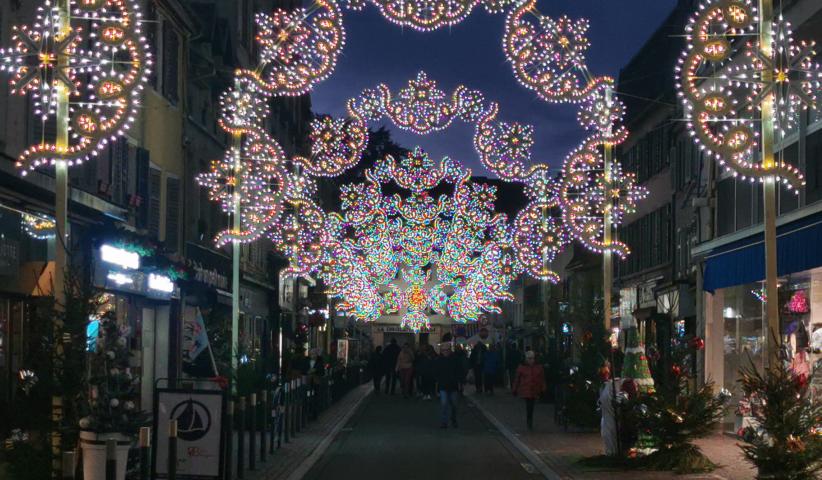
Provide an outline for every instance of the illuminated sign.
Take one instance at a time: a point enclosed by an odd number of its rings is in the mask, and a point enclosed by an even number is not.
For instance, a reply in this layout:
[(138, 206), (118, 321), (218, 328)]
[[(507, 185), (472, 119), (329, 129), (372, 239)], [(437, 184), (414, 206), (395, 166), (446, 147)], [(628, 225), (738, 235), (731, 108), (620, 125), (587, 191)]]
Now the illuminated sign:
[(138, 269), (140, 266), (140, 256), (135, 252), (130, 252), (126, 250), (105, 244), (100, 247), (101, 260), (102, 261), (116, 265), (126, 269)]
[(166, 276), (154, 274), (149, 274), (148, 279), (148, 289), (169, 293), (174, 292), (174, 284), (170, 278)]
[(107, 279), (113, 282), (118, 286), (128, 285), (132, 285), (134, 282), (133, 278), (125, 274), (118, 272), (108, 272)]

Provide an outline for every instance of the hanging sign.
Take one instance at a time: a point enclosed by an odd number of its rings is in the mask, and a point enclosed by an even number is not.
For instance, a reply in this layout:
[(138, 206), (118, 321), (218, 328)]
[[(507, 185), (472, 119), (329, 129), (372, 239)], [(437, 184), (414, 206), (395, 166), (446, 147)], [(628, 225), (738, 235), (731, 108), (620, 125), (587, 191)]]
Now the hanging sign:
[(223, 478), (223, 415), (225, 408), (225, 396), (221, 390), (196, 390), (162, 389), (157, 388), (155, 395), (154, 432), (153, 466), (154, 478), (161, 479), (168, 478), (168, 438), (169, 424), (172, 419), (177, 421), (178, 434), (177, 453), (177, 480), (202, 480)]

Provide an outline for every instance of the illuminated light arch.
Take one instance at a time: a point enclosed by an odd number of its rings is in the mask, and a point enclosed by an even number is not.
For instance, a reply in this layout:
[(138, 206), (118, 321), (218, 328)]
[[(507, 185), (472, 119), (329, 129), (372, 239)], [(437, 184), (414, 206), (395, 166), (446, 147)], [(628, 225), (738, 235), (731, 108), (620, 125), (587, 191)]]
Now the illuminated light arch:
[[(147, 41), (141, 30), (142, 18), (138, 2), (131, 0), (98, 0), (75, 3), (72, 9), (72, 23), (66, 32), (55, 7), (48, 0), (43, 7), (39, 7), (36, 21), (32, 27), (15, 27), (12, 36), (14, 47), (0, 50), (0, 69), (11, 73), (11, 92), (22, 95), (31, 94), (35, 112), (44, 123), (56, 117), (58, 89), (67, 89), (70, 95), (69, 120), (69, 141), (66, 149), (58, 148), (56, 138), (41, 138), (39, 142), (26, 148), (16, 160), (23, 176), (31, 170), (63, 161), (69, 166), (80, 164), (99, 153), (109, 142), (126, 134), (136, 116), (142, 91), (147, 83), (152, 60)], [(63, 68), (57, 64), (57, 57), (68, 56), (68, 64)]]
[[(804, 177), (796, 167), (779, 158), (772, 168), (754, 160), (759, 141), (758, 111), (765, 96), (773, 91), (776, 97), (774, 104), (777, 133), (783, 136), (793, 123), (799, 108), (816, 108), (822, 77), (822, 69), (812, 60), (815, 55), (813, 42), (795, 44), (788, 23), (781, 19), (774, 23), (774, 55), (770, 58), (764, 57), (757, 43), (748, 40), (757, 27), (757, 10), (752, 0), (704, 0), (686, 27), (687, 48), (683, 51), (676, 69), (679, 93), (688, 123), (688, 128), (697, 143), (722, 165), (743, 179), (764, 181), (765, 177), (774, 176), (789, 189), (796, 190), (805, 183)], [(767, 82), (762, 77), (762, 70), (770, 70), (774, 80)]]

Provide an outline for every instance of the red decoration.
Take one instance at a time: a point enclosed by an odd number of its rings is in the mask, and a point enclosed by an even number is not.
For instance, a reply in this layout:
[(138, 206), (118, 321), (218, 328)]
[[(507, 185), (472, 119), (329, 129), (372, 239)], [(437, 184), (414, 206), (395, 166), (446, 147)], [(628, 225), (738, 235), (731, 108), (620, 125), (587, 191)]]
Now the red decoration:
[(673, 366), (672, 364), (671, 370), (672, 374), (677, 377), (681, 376), (682, 372), (681, 366), (674, 364)]
[(786, 306), (786, 308), (790, 313), (799, 314), (804, 314), (809, 313), (810, 309), (809, 302), (805, 290), (797, 290), (793, 295)]
[(598, 373), (600, 377), (603, 381), (605, 381), (609, 380), (611, 376), (611, 372), (609, 366), (605, 365), (603, 365), (603, 366), (599, 368)]
[(689, 342), (691, 347), (697, 350), (703, 350), (705, 346), (705, 344), (704, 339), (703, 339), (699, 337), (695, 337)]

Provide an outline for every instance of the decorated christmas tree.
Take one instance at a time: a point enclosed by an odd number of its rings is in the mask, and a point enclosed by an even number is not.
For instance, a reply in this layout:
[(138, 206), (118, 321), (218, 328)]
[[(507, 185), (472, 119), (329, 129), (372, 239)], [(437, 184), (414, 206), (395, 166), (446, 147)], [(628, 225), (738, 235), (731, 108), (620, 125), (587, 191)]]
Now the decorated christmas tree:
[(792, 296), (785, 306), (786, 310), (790, 313), (797, 314), (804, 314), (810, 312), (810, 308), (808, 298), (805, 290), (797, 290)]
[(644, 348), (640, 343), (638, 337), (638, 330), (635, 326), (626, 329), (626, 346), (622, 374), (623, 378), (628, 379), (632, 379), (640, 392), (649, 392), (654, 390), (654, 382), (649, 368), (648, 361)]
[(758, 479), (814, 480), (822, 469), (822, 403), (811, 398), (807, 379), (800, 375), (795, 375), (782, 361), (762, 374), (753, 366), (741, 371), (742, 390), (752, 406), (753, 425), (746, 427), (743, 432), (743, 438), (746, 443), (742, 448), (748, 460), (758, 467)]

